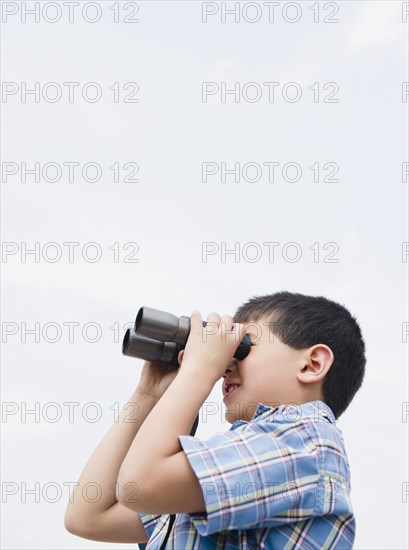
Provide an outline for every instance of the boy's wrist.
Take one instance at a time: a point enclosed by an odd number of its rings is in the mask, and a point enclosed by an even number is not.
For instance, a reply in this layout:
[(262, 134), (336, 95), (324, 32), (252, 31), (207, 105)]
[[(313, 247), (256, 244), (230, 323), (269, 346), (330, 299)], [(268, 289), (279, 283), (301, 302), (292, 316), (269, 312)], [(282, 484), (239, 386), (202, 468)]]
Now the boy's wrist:
[(147, 406), (151, 406), (153, 408), (159, 400), (159, 397), (158, 397), (146, 390), (137, 386), (132, 395), (129, 401), (135, 402), (139, 404), (143, 403)]

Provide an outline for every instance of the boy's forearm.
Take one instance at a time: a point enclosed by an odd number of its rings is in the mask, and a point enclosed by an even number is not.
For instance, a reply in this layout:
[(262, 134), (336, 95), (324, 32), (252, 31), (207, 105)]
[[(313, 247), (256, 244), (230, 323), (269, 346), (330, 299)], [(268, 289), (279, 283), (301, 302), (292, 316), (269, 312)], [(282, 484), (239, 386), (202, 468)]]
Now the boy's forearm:
[(157, 402), (155, 398), (143, 393), (136, 389), (128, 400), (118, 418), (98, 445), (86, 464), (75, 487), (66, 510), (66, 514), (89, 519), (104, 512), (117, 502), (117, 484), (118, 474), (122, 463), (136, 435), (144, 421)]
[(182, 450), (180, 444), (178, 436), (189, 434), (198, 411), (212, 390), (212, 384), (193, 378), (189, 373), (180, 372), (157, 404), (141, 430), (136, 436), (131, 444), (130, 448), (122, 467), (119, 478), (119, 486), (124, 485), (123, 479), (127, 481), (133, 478), (133, 473), (138, 470), (145, 471), (153, 471), (164, 460)]

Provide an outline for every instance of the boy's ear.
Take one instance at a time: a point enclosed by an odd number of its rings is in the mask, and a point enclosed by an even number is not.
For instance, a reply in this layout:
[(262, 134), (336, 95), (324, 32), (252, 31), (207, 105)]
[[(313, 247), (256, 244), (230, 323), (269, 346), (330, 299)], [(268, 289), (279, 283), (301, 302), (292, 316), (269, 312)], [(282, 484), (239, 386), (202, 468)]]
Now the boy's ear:
[(181, 365), (183, 358), (184, 353), (184, 349), (183, 349), (179, 352), (178, 356), (178, 360), (179, 366)]
[(332, 350), (324, 344), (317, 344), (308, 349), (308, 356), (305, 360), (302, 370), (298, 374), (298, 379), (305, 383), (317, 382), (323, 379), (332, 365), (334, 358)]

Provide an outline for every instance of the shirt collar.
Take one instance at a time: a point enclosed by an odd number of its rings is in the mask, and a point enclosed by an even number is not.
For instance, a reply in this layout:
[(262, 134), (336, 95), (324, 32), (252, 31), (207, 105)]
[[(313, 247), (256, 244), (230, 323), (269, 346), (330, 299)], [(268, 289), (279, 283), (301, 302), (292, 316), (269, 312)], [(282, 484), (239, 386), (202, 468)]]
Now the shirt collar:
[[(288, 422), (295, 422), (308, 417), (312, 417), (316, 421), (326, 421), (332, 424), (336, 424), (335, 416), (331, 408), (324, 402), (319, 400), (308, 402), (300, 405), (284, 404), (274, 407), (268, 406), (263, 403), (258, 403), (257, 407), (250, 421), (251, 422), (272, 421), (276, 418), (281, 418)], [(241, 420), (237, 420), (232, 425), (230, 429), (248, 422)]]

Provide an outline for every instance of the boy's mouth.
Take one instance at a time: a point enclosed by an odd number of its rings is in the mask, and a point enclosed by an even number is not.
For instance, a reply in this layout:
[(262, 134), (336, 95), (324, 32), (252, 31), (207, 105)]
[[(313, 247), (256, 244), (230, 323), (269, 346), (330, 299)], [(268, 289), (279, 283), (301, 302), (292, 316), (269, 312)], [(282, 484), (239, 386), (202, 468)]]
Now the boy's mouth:
[(223, 389), (223, 398), (224, 398), (228, 395), (229, 395), (235, 391), (240, 387), (240, 384), (230, 381), (225, 381), (223, 384), (222, 391)]

